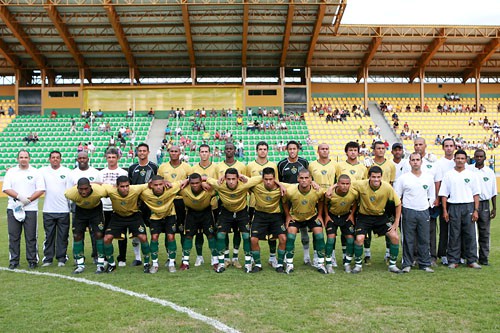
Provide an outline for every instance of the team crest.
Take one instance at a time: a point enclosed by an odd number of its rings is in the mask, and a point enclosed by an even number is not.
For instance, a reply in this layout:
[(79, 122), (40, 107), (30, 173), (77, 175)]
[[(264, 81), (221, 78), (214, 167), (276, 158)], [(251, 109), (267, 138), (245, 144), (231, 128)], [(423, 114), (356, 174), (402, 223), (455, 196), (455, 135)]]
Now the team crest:
[(123, 206), (125, 206), (127, 203), (125, 201), (121, 201), (120, 205)]
[(342, 207), (346, 205), (346, 202), (342, 201), (340, 204), (341, 207), (342, 205)]
[(235, 198), (237, 196), (233, 193), (231, 193), (230, 196), (231, 198)]
[(303, 205), (307, 205), (308, 201), (306, 200), (302, 200), (301, 203)]
[(357, 172), (355, 170), (351, 170), (349, 171), (351, 175), (353, 175)]
[(259, 171), (259, 175), (263, 176), (262, 175), (263, 171), (264, 170)]
[(90, 182), (91, 181), (94, 181), (96, 179), (93, 177), (89, 177)]
[(469, 183), (470, 181), (470, 179), (466, 178), (464, 179), (465, 183)]
[(146, 175), (146, 171), (144, 170), (140, 170), (140, 173), (139, 173), (141, 177), (144, 177)]
[(272, 198), (270, 196), (266, 196), (265, 199), (267, 201), (271, 201)]
[(433, 168), (432, 167), (432, 165), (428, 164), (425, 166), (429, 169)]
[(160, 207), (163, 203), (163, 201), (159, 200), (157, 202), (158, 207), (159, 205)]
[(192, 203), (195, 204), (199, 203), (199, 200), (194, 199), (193, 198)]
[(142, 233), (146, 230), (144, 228), (142, 225), (138, 227), (138, 231)]
[(428, 185), (423, 185), (423, 187), (426, 191), (428, 189)]
[(487, 177), (483, 177), (483, 181), (486, 182), (490, 179)]
[(62, 179), (65, 179), (67, 177), (64, 175), (60, 175), (61, 180)]
[(172, 173), (171, 175), (172, 179), (175, 179), (177, 175), (178, 174)]
[(33, 176), (27, 176), (28, 181), (29, 180), (32, 180), (33, 178)]
[(375, 202), (376, 199), (375, 196), (370, 196), (369, 200), (371, 201), (369, 202)]
[(89, 201), (85, 201), (84, 200), (83, 205), (86, 206), (90, 205), (90, 202)]
[(321, 173), (322, 175), (326, 175), (327, 174), (327, 170), (322, 170)]

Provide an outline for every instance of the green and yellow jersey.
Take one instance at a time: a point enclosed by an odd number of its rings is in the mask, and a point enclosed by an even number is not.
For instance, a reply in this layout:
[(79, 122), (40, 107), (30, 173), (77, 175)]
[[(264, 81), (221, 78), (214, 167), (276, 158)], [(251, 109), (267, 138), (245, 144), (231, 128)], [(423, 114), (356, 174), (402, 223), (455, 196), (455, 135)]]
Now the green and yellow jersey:
[(322, 188), (317, 191), (311, 187), (309, 191), (305, 193), (300, 192), (298, 183), (291, 186), (287, 186), (287, 193), (283, 198), (283, 202), (289, 202), (290, 214), (296, 222), (301, 222), (306, 221), (312, 218), (318, 214), (317, 207), (318, 202), (323, 200), (324, 195), (326, 191)]
[(361, 163), (351, 164), (346, 161), (342, 161), (337, 164), (336, 175), (336, 179), (338, 179), (341, 174), (345, 174), (349, 176), (351, 179), (351, 181), (357, 180), (361, 180), (366, 179), (368, 175), (368, 171), (364, 164)]
[[(277, 166), (275, 163), (268, 160), (266, 163), (262, 164), (259, 163), (255, 160), (251, 162), (246, 166), (246, 174), (248, 177), (261, 176), (262, 176), (262, 170), (267, 167), (273, 168), (275, 172), (275, 176), (277, 180), (278, 176), (278, 173)], [(255, 198), (253, 193), (250, 193), (249, 207), (255, 207)]]
[(180, 195), (182, 196), (185, 206), (193, 210), (198, 211), (202, 211), (208, 208), (211, 204), (212, 199), (215, 195), (215, 191), (208, 191), (203, 190), (198, 194), (194, 194), (189, 184), (187, 187), (180, 191)]
[(247, 182), (245, 183), (238, 181), (237, 187), (233, 190), (229, 189), (224, 181), (220, 186), (217, 180), (212, 178), (207, 179), (207, 183), (209, 184), (217, 191), (225, 209), (231, 212), (237, 212), (243, 210), (247, 205), (247, 194), (250, 188), (262, 182), (262, 177), (260, 176), (249, 178)]
[(394, 202), (394, 206), (399, 206), (401, 202), (399, 197), (389, 183), (382, 181), (380, 187), (375, 190), (370, 187), (369, 180), (354, 181), (351, 186), (358, 192), (359, 212), (360, 213), (365, 215), (378, 216), (384, 215), (386, 204), (390, 201)]
[(218, 176), (217, 178), (223, 177), (225, 175), (225, 171), (229, 168), (234, 168), (238, 171), (239, 175), (247, 175), (246, 169), (246, 165), (243, 163), (239, 161), (235, 160), (235, 162), (230, 165), (223, 161), (218, 164), (217, 165)]
[(395, 180), (396, 176), (396, 168), (393, 162), (388, 160), (387, 158), (383, 163), (378, 163), (374, 161), (374, 166), (379, 166), (382, 170), (382, 180), (391, 184), (393, 184)]
[[(158, 175), (163, 177), (167, 181), (172, 182), (185, 180), (192, 173), (192, 169), (190, 165), (182, 161), (178, 166), (173, 166), (169, 161), (165, 163), (161, 164), (158, 170)], [(175, 199), (182, 199), (178, 195)]]
[(135, 213), (139, 212), (138, 203), (138, 199), (141, 194), (148, 186), (147, 184), (137, 185), (129, 185), (129, 192), (127, 196), (123, 197), (119, 194), (117, 188), (109, 184), (103, 184), (102, 186), (106, 191), (108, 196), (111, 200), (113, 211), (119, 215), (125, 217), (130, 216)]
[(181, 182), (177, 181), (172, 183), (172, 187), (167, 189), (166, 187), (162, 195), (158, 196), (153, 193), (152, 189), (148, 188), (145, 189), (140, 196), (141, 200), (149, 207), (151, 211), (151, 215), (150, 219), (155, 220), (159, 220), (169, 216), (175, 215), (175, 207), (173, 202), (177, 195), (180, 189)]
[(311, 175), (316, 183), (322, 188), (327, 189), (336, 182), (336, 177), (337, 163), (331, 160), (327, 164), (322, 164), (317, 160), (310, 163), (308, 169), (310, 171)]
[(88, 197), (82, 197), (79, 193), (76, 185), (70, 188), (65, 191), (65, 197), (70, 200), (74, 202), (77, 206), (83, 209), (92, 209), (98, 207), (101, 203), (101, 198), (107, 197), (107, 192), (101, 185), (91, 184), (92, 191)]
[(214, 163), (210, 163), (209, 166), (205, 167), (201, 166), (199, 163), (191, 167), (191, 173), (197, 173), (208, 178), (218, 178), (218, 174), (217, 165)]
[(332, 193), (331, 198), (326, 198), (326, 202), (325, 202), (328, 206), (328, 210), (331, 214), (339, 216), (349, 213), (354, 203), (356, 202), (358, 195), (357, 191), (350, 187), (349, 191), (343, 196), (336, 193), (335, 189)]
[(273, 190), (267, 190), (262, 182), (251, 189), (255, 202), (255, 210), (260, 212), (269, 213), (282, 213), (281, 196), (281, 191), (280, 186)]

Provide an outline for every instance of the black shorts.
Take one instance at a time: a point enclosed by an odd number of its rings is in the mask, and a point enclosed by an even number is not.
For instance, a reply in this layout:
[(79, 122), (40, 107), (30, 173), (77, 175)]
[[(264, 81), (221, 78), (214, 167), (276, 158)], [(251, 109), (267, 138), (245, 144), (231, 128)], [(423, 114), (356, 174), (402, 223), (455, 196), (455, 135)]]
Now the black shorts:
[(365, 235), (371, 232), (375, 233), (379, 236), (385, 235), (393, 224), (389, 222), (387, 215), (375, 216), (368, 215), (358, 214), (356, 221), (355, 234), (360, 236), (361, 234)]
[(99, 232), (103, 233), (105, 229), (104, 219), (102, 204), (92, 209), (85, 209), (78, 207), (75, 208), (75, 214), (73, 215), (72, 228), (73, 234), (84, 234), (88, 228), (91, 233)]
[(159, 220), (153, 219), (150, 220), (150, 233), (153, 234), (159, 234), (163, 233), (168, 234), (175, 234), (176, 228), (176, 222), (175, 215), (171, 215)]
[(317, 228), (318, 227), (323, 228), (322, 222), (317, 219), (317, 216), (315, 216), (310, 219), (302, 222), (292, 221), (289, 224), (289, 228), (294, 227), (298, 229), (304, 228), (308, 227), (309, 232), (311, 232), (313, 228)]
[(104, 226), (105, 230), (109, 228), (108, 227), (110, 223), (113, 212), (111, 211), (103, 211), (104, 217)]
[(277, 239), (279, 235), (284, 234), (286, 229), (284, 222), (283, 214), (279, 213), (266, 213), (255, 210), (253, 219), (251, 225), (251, 237), (256, 237), (260, 240), (273, 239)]
[(142, 216), (145, 226), (150, 227), (150, 220), (151, 212), (150, 208), (143, 202), (141, 201), (140, 200), (138, 205), (141, 212)]
[(207, 236), (213, 236), (215, 228), (214, 227), (214, 221), (210, 205), (208, 208), (202, 211), (198, 211), (192, 210), (188, 208), (187, 210), (185, 228), (185, 235), (191, 237), (192, 237), (198, 233), (203, 232)]
[(109, 225), (106, 229), (105, 234), (108, 235), (112, 235), (118, 239), (125, 239), (128, 230), (130, 231), (131, 235), (135, 237), (140, 234), (146, 234), (146, 230), (143, 222), (141, 212), (137, 212), (127, 217), (121, 216), (115, 213), (112, 213), (111, 218)]
[(349, 213), (342, 215), (335, 215), (329, 212), (329, 217), (333, 220), (326, 224), (326, 231), (327, 235), (331, 235), (332, 234), (337, 235), (337, 230), (339, 227), (343, 235), (354, 235), (355, 231), (355, 228), (352, 222), (347, 220), (348, 217), (350, 213)]
[(223, 207), (219, 208), (219, 213), (217, 227), (217, 232), (230, 233), (232, 229), (232, 231), (237, 232), (237, 231), (249, 233), (250, 232), (249, 227), (249, 219), (248, 212), (246, 207), (242, 210), (238, 212), (233, 212), (235, 213), (229, 211)]
[(186, 214), (186, 208), (183, 199), (174, 199), (174, 203), (176, 215), (175, 220), (176, 218), (176, 225), (175, 232), (180, 234), (184, 233), (184, 229)]

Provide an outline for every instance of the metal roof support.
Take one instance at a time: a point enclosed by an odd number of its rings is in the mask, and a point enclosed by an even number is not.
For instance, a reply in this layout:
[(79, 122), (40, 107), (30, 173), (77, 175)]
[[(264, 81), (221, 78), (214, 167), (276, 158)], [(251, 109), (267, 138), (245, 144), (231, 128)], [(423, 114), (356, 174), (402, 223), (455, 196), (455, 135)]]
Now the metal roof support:
[(19, 58), (15, 55), (7, 44), (1, 38), (0, 40), (0, 56), (1, 54), (3, 58), (5, 58), (7, 62), (9, 62), (14, 69), (21, 67), (21, 64)]
[(475, 68), (474, 72), (475, 80), (475, 100), (476, 108), (477, 112), (479, 112), (480, 100), (480, 76), (481, 78), (480, 68)]
[(365, 68), (368, 68), (378, 49), (382, 42), (382, 37), (374, 37), (371, 42), (365, 55), (362, 61), (361, 66), (358, 71), (357, 76), (357, 81), (355, 82), (359, 83), (364, 74)]
[(248, 34), (249, 12), (249, 4), (244, 2), (243, 7), (243, 17), (242, 38), (242, 67), (246, 68), (247, 64), (247, 56), (248, 38)]
[(316, 44), (320, 33), (323, 20), (324, 17), (326, 12), (326, 6), (327, 6), (325, 2), (323, 2), (319, 5), (317, 17), (310, 43), (308, 52), (306, 60), (305, 67), (309, 67), (311, 64)]
[(185, 32), (187, 47), (189, 55), (190, 63), (191, 68), (195, 68), (196, 66), (195, 56), (194, 51), (192, 38), (191, 27), (189, 18), (189, 14), (188, 5), (183, 3), (182, 8), (182, 15)]
[(443, 27), (439, 33), (439, 37), (435, 38), (422, 54), (416, 64), (416, 68), (411, 71), (409, 78), (409, 82), (412, 83), (419, 75), (420, 71), (426, 67), (432, 59), (434, 55), (438, 52), (439, 48), (446, 42), (445, 31)]
[(475, 75), (476, 70), (480, 70), (483, 64), (495, 53), (497, 49), (500, 45), (500, 38), (494, 38), (486, 45), (481, 53), (477, 55), (475, 59), (471, 62), (471, 68), (464, 71), (463, 80), (463, 84), (469, 79)]
[(287, 52), (289, 47), (290, 34), (291, 34), (292, 27), (294, 15), (294, 9), (295, 7), (293, 3), (293, 0), (291, 0), (288, 6), (288, 11), (286, 23), (284, 36), (283, 38), (282, 53), (280, 63), (280, 67), (284, 67), (286, 63)]
[(425, 69), (423, 68), (421, 68), (419, 73), (420, 87), (420, 104), (422, 112), (424, 108), (425, 89), (424, 86), (425, 73)]

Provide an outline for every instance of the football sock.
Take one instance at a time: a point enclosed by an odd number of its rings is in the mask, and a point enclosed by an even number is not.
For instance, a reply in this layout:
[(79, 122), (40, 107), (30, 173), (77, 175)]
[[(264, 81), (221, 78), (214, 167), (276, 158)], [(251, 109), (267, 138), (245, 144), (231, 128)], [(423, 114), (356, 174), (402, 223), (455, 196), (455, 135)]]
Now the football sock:
[[(355, 264), (358, 265), (362, 265), (363, 245), (354, 244), (354, 248)], [(347, 260), (347, 255), (346, 258)]]
[(102, 239), (96, 239), (96, 247), (98, 258), (98, 265), (101, 266), (104, 264), (104, 257), (105, 259), (104, 250), (104, 240)]
[(391, 266), (396, 265), (396, 261), (399, 253), (399, 245), (397, 244), (390, 244), (390, 249), (389, 266)]
[(105, 255), (109, 264), (112, 265), (114, 265), (115, 261), (114, 262), (113, 251), (114, 251), (113, 244), (105, 244), (104, 242), (104, 249)]
[(78, 266), (84, 266), (84, 246), (83, 241), (74, 241), (73, 246), (73, 253), (74, 257), (77, 261)]
[(321, 231), (321, 233), (315, 234), (313, 236), (314, 241), (313, 242), (314, 248), (317, 252), (318, 257), (318, 261), (319, 265), (324, 263), (325, 251), (325, 246), (324, 235)]
[[(243, 247), (245, 255), (245, 264), (250, 264), (251, 262), (251, 249), (250, 238), (250, 234), (246, 232), (244, 232), (240, 234), (242, 234), (243, 242)], [(233, 258), (234, 260), (234, 255)]]
[(211, 251), (212, 256), (218, 256), (218, 253), (216, 245), (216, 238), (214, 237), (210, 237), (212, 238), (208, 238), (208, 244)]
[(175, 260), (176, 256), (176, 253), (177, 247), (175, 239), (174, 241), (167, 241), (167, 251), (169, 259), (174, 260)]
[[(202, 233), (197, 233), (195, 236), (195, 245), (196, 251), (198, 256), (202, 256), (203, 254), (204, 236), (204, 234)], [(210, 245), (210, 240), (209, 243)]]
[(158, 255), (159, 243), (160, 242), (151, 240), (150, 245), (151, 256), (153, 261), (157, 261), (158, 259)]
[(145, 264), (150, 262), (150, 253), (151, 253), (149, 244), (147, 241), (143, 243), (142, 242), (140, 247), (143, 255), (144, 255), (144, 262)]
[(331, 258), (333, 250), (335, 246), (335, 238), (327, 237), (325, 248), (325, 255), (327, 264), (330, 263), (331, 263)]
[(286, 249), (286, 258), (289, 259), (293, 259), (294, 255), (294, 245), (296, 237), (296, 234), (289, 233), (287, 234)]
[(278, 262), (278, 266), (283, 265), (284, 258), (285, 254), (285, 250), (282, 250), (278, 249), (278, 257), (277, 255), (278, 259), (277, 258)]
[[(225, 254), (225, 253), (227, 234), (218, 232), (220, 233), (217, 233), (217, 238), (216, 242), (218, 254), (219, 256), (219, 264), (224, 264)], [(229, 253), (227, 253), (227, 258), (229, 258)]]
[(256, 250), (258, 251), (252, 251), (252, 256), (254, 260), (256, 266), (262, 266), (261, 264), (261, 260), (260, 251)]

